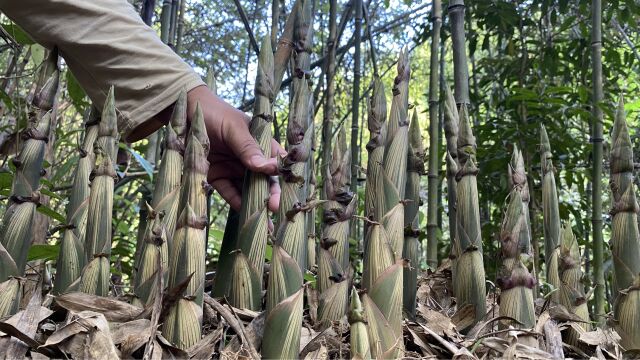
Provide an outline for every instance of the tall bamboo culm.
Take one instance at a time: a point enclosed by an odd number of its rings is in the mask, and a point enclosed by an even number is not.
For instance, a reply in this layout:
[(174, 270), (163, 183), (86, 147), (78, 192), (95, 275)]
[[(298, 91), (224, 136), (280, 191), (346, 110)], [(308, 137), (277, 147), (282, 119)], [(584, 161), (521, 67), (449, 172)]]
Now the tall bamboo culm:
[(640, 209), (637, 202), (633, 180), (634, 161), (632, 144), (626, 122), (626, 117), (622, 97), (618, 106), (612, 131), (610, 165), (610, 185), (613, 198), (611, 211), (612, 217), (612, 228), (610, 244), (612, 253), (615, 285), (614, 317), (617, 331), (622, 339), (621, 345), (627, 349), (640, 349), (640, 234), (638, 228), (638, 213)]
[(592, 193), (592, 236), (594, 283), (595, 287), (594, 291), (595, 303), (594, 313), (595, 319), (599, 325), (603, 325), (605, 312), (605, 284), (603, 262), (603, 249), (604, 245), (603, 234), (602, 205), (602, 183), (603, 143), (603, 118), (600, 104), (603, 99), (602, 68), (602, 13), (601, 0), (592, 0), (591, 12), (592, 22), (591, 42), (593, 102), (592, 107), (592, 131), (591, 140), (593, 144)]
[(36, 81), (36, 92), (29, 111), (27, 127), (22, 136), (22, 145), (18, 154), (12, 161), (16, 169), (11, 189), (9, 204), (3, 217), (0, 235), (0, 306), (0, 318), (16, 313), (19, 307), (22, 295), (23, 277), (27, 260), (28, 251), (32, 238), (32, 224), (40, 198), (39, 185), (41, 177), (44, 171), (43, 164), (47, 143), (50, 135), (52, 110), (58, 89), (59, 81), (58, 56), (57, 51), (52, 51), (45, 63)]
[(433, 26), (430, 61), (429, 94), (429, 157), (428, 180), (427, 221), (427, 265), (434, 270), (438, 265), (438, 241), (437, 237), (438, 221), (438, 195), (440, 164), (439, 143), (439, 123), (438, 119), (439, 97), (439, 58), (440, 30), (442, 23), (442, 12), (440, 0), (434, 0), (431, 19)]

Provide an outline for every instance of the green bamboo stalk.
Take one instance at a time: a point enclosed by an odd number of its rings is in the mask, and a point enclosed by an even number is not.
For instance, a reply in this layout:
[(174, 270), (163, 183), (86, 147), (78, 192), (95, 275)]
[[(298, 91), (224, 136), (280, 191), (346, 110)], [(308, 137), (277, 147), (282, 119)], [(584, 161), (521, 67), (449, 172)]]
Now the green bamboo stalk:
[(613, 261), (614, 279), (616, 298), (614, 305), (614, 318), (617, 324), (616, 329), (622, 338), (621, 345), (627, 349), (640, 349), (640, 275), (640, 235), (637, 215), (639, 208), (635, 194), (635, 187), (633, 181), (633, 173), (634, 165), (632, 144), (627, 127), (623, 101), (621, 97), (615, 117), (612, 134), (610, 166), (610, 185), (613, 197), (611, 214), (612, 218), (611, 248)]
[(352, 168), (351, 173), (351, 192), (357, 193), (357, 183), (360, 160), (360, 148), (358, 142), (359, 137), (360, 109), (360, 93), (361, 71), (361, 50), (362, 28), (362, 0), (354, 0), (354, 4), (353, 8), (354, 14), (354, 46), (353, 69), (353, 77), (351, 111), (352, 118), (351, 121), (351, 164)]
[[(583, 273), (581, 267), (581, 259), (578, 244), (569, 223), (565, 223), (561, 230), (561, 239), (559, 263), (559, 274), (561, 285), (559, 293), (560, 303), (584, 322), (577, 323), (577, 326), (582, 327), (585, 332), (591, 331), (587, 299), (582, 282)], [(580, 334), (576, 329), (570, 328), (567, 334), (567, 338), (566, 342), (574, 346), (578, 346)]]
[(113, 206), (114, 186), (116, 177), (115, 162), (118, 146), (117, 117), (115, 107), (114, 90), (111, 86), (103, 108), (101, 119), (98, 125), (98, 133), (94, 144), (95, 164), (92, 174), (91, 188), (90, 192), (87, 217), (86, 233), (84, 245), (87, 264), (82, 272), (79, 290), (86, 293), (102, 296), (106, 296), (109, 292), (110, 272), (110, 261), (112, 234), (111, 216), (104, 216), (113, 212)]
[(454, 268), (454, 291), (459, 307), (469, 304), (473, 304), (475, 308), (475, 318), (478, 322), (484, 317), (486, 310), (486, 299), (485, 276), (483, 260), (482, 244), (476, 175), (478, 171), (476, 164), (476, 141), (471, 129), (470, 121), (467, 115), (467, 106), (463, 102), (459, 111), (459, 132), (457, 142), (457, 153), (460, 166), (456, 175), (457, 185), (457, 237), (455, 243), (456, 264)]
[(405, 197), (408, 202), (405, 206), (404, 220), (405, 234), (403, 248), (403, 258), (409, 259), (409, 267), (404, 268), (403, 279), (403, 309), (405, 313), (410, 319), (414, 319), (417, 303), (417, 283), (418, 269), (420, 265), (421, 244), (418, 237), (420, 233), (419, 216), (419, 209), (421, 201), (420, 196), (420, 177), (425, 171), (424, 161), (425, 155), (417, 113), (415, 108), (409, 131), (409, 147), (407, 165), (407, 180), (406, 184)]
[(437, 235), (438, 199), (439, 175), (440, 167), (438, 109), (439, 99), (439, 68), (438, 49), (440, 41), (440, 30), (442, 23), (442, 12), (440, 0), (434, 0), (433, 4), (431, 20), (433, 24), (430, 61), (429, 102), (429, 158), (428, 181), (427, 220), (427, 265), (432, 269), (436, 269), (438, 265), (438, 242)]
[(592, 0), (591, 10), (592, 14), (592, 26), (591, 41), (593, 101), (592, 108), (592, 140), (593, 145), (592, 192), (592, 210), (593, 258), (595, 310), (594, 316), (600, 326), (604, 325), (605, 317), (605, 285), (603, 261), (604, 261), (603, 252), (604, 243), (603, 236), (602, 203), (602, 174), (603, 152), (603, 117), (600, 105), (603, 99), (602, 60), (602, 11), (601, 0)]
[(85, 126), (85, 137), (82, 145), (79, 149), (80, 157), (74, 178), (67, 208), (66, 220), (68, 227), (64, 232), (58, 259), (56, 263), (56, 274), (54, 286), (54, 294), (61, 294), (73, 290), (70, 286), (80, 278), (81, 272), (87, 261), (84, 246), (86, 231), (89, 198), (90, 194), (90, 174), (94, 167), (95, 157), (93, 146), (98, 135), (100, 116), (97, 109), (92, 108)]
[(138, 271), (136, 273), (135, 289), (136, 301), (134, 302), (143, 307), (150, 305), (163, 289), (158, 289), (156, 280), (158, 271), (162, 271), (166, 279), (168, 264), (168, 252), (166, 242), (168, 238), (165, 224), (168, 222), (165, 216), (161, 218), (161, 214), (156, 211), (148, 205), (148, 212), (147, 210), (148, 217), (144, 238), (144, 242), (141, 253)]
[(560, 232), (560, 221), (558, 201), (555, 178), (555, 170), (552, 163), (552, 157), (550, 145), (545, 126), (541, 124), (540, 137), (541, 149), (542, 187), (543, 221), (544, 229), (545, 251), (545, 262), (547, 265), (547, 281), (553, 288), (551, 297), (553, 301), (559, 302), (559, 295), (558, 290), (560, 286), (560, 281), (558, 271), (558, 251)]
[(205, 253), (207, 214), (207, 195), (211, 188), (206, 182), (209, 165), (207, 158), (209, 151), (209, 139), (207, 135), (202, 112), (198, 104), (196, 108), (188, 135), (184, 157), (183, 174), (179, 200), (180, 213), (173, 239), (169, 261), (168, 287), (171, 289), (188, 280), (188, 284), (179, 299), (169, 310), (162, 329), (163, 336), (173, 344), (182, 349), (188, 348), (200, 340), (203, 310), (202, 306), (205, 275)]

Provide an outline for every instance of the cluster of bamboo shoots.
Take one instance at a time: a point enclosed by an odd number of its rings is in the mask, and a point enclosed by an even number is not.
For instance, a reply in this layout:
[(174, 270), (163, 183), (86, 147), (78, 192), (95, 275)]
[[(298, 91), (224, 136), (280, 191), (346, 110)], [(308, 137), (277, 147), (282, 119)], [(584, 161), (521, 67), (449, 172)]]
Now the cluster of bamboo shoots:
[(59, 83), (58, 55), (56, 51), (52, 51), (43, 65), (36, 79), (34, 95), (28, 116), (28, 122), (26, 130), (22, 133), (20, 151), (12, 162), (15, 167), (15, 171), (8, 206), (2, 220), (0, 235), (0, 318), (17, 312), (21, 300), (24, 272), (33, 231), (32, 225), (40, 199), (40, 179), (45, 173), (43, 166), (47, 143), (49, 139), (52, 126), (55, 121), (52, 111)]

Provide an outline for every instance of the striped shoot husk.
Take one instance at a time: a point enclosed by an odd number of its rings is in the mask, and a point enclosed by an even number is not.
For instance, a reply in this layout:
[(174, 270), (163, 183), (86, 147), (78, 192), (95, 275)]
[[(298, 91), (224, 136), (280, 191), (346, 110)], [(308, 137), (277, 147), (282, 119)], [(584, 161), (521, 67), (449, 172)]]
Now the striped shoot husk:
[(541, 153), (542, 183), (542, 197), (543, 215), (545, 258), (545, 262), (547, 265), (547, 282), (552, 288), (551, 299), (555, 302), (559, 302), (559, 293), (560, 281), (558, 271), (558, 251), (560, 231), (560, 220), (558, 198), (555, 177), (555, 169), (552, 162), (552, 155), (548, 136), (544, 125), (541, 125), (540, 135)]
[(265, 330), (262, 341), (262, 349), (261, 354), (264, 359), (294, 359), (298, 358), (300, 347), (301, 327), (303, 319), (304, 288), (301, 288), (278, 303), (274, 308), (269, 311), (265, 320)]
[(472, 131), (465, 103), (459, 108), (459, 131), (457, 141), (457, 159), (459, 163), (459, 170), (456, 175), (457, 187), (457, 212), (456, 216), (457, 236), (454, 243), (457, 256), (453, 275), (454, 279), (454, 293), (456, 297), (458, 306), (462, 307), (467, 304), (473, 304), (475, 309), (475, 318), (477, 322), (484, 317), (486, 310), (486, 298), (485, 275), (483, 261), (482, 244), (477, 185), (477, 177), (478, 169), (476, 165), (476, 141)]
[[(585, 322), (575, 323), (586, 332), (591, 331), (588, 306), (583, 283), (581, 282), (583, 275), (581, 267), (581, 260), (578, 243), (571, 229), (570, 223), (565, 223), (561, 230), (561, 238), (559, 262), (559, 275), (561, 283), (559, 292), (560, 304), (566, 307), (568, 311), (574, 314)], [(575, 328), (571, 327), (567, 331), (567, 337), (565, 342), (574, 346), (578, 346), (580, 334)]]
[(92, 106), (85, 127), (85, 135), (82, 146), (78, 149), (80, 157), (76, 170), (67, 206), (67, 214), (66, 219), (67, 227), (64, 232), (56, 265), (56, 276), (53, 290), (55, 294), (62, 294), (76, 289), (81, 272), (87, 261), (84, 247), (90, 191), (90, 176), (95, 164), (94, 144), (98, 135), (100, 115), (96, 108)]
[[(445, 91), (444, 106), (444, 122), (443, 126), (446, 140), (446, 166), (447, 188), (447, 193), (449, 228), (451, 244), (455, 244), (457, 226), (456, 225), (457, 184), (455, 177), (458, 171), (457, 152), (457, 141), (459, 129), (459, 116), (454, 96), (449, 86), (445, 84), (444, 87)], [(455, 246), (451, 246), (450, 254), (452, 266), (455, 268), (455, 259), (458, 255), (455, 251)]]
[(109, 292), (111, 244), (112, 238), (112, 217), (104, 214), (111, 214), (113, 210), (114, 185), (116, 176), (115, 167), (115, 162), (118, 146), (117, 117), (115, 107), (114, 90), (111, 86), (103, 109), (101, 119), (98, 125), (98, 133), (94, 144), (95, 164), (91, 176), (91, 186), (88, 206), (86, 231), (84, 245), (87, 263), (82, 272), (79, 290), (86, 293), (102, 296), (106, 296)]
[(533, 289), (535, 285), (535, 278), (531, 275), (521, 259), (520, 237), (522, 226), (526, 226), (522, 215), (524, 208), (521, 192), (515, 187), (509, 195), (509, 204), (502, 225), (500, 235), (502, 265), (498, 274), (497, 283), (501, 290), (500, 297), (499, 315), (517, 320), (501, 319), (499, 324), (503, 329), (511, 326), (519, 328), (532, 328), (535, 324), (535, 311), (533, 293)]
[(373, 91), (370, 99), (368, 117), (367, 122), (370, 135), (370, 139), (366, 146), (368, 154), (367, 172), (365, 194), (365, 216), (375, 221), (380, 221), (383, 215), (384, 207), (384, 198), (378, 195), (377, 191), (382, 186), (377, 183), (382, 182), (382, 167), (386, 137), (387, 102), (383, 82), (378, 78), (373, 79)]
[(179, 215), (169, 254), (169, 267), (168, 286), (170, 290), (190, 278), (189, 282), (178, 300), (169, 310), (162, 329), (163, 336), (173, 344), (182, 349), (188, 348), (200, 340), (203, 311), (202, 305), (205, 276), (206, 233), (205, 229), (207, 222), (207, 198), (210, 188), (206, 180), (209, 167), (207, 157), (209, 153), (209, 142), (202, 112), (198, 103), (196, 108), (188, 135), (184, 157), (183, 174), (179, 202)]
[[(281, 159), (279, 164), (281, 175), (280, 180), (281, 192), (275, 247), (283, 256), (274, 256), (267, 290), (268, 312), (265, 322), (265, 335), (263, 339), (262, 354), (263, 358), (297, 358), (300, 350), (300, 338), (303, 316), (304, 288), (301, 283), (303, 273), (307, 267), (308, 253), (307, 212), (321, 203), (307, 200), (313, 196), (310, 189), (312, 156), (314, 140), (313, 103), (308, 81), (313, 32), (313, 2), (306, 0), (301, 2), (300, 9), (295, 20), (294, 39), (295, 49), (293, 61), (295, 77), (292, 84), (293, 96), (290, 107), (287, 129), (287, 156)], [(279, 270), (284, 270), (288, 273), (285, 278)]]
[(387, 141), (384, 150), (382, 184), (384, 188), (384, 214), (380, 220), (388, 234), (390, 243), (396, 259), (402, 258), (404, 234), (404, 197), (406, 186), (407, 173), (408, 133), (408, 84), (410, 77), (409, 55), (404, 48), (399, 54), (397, 69), (398, 74), (394, 80), (393, 95), (387, 131)]
[(351, 302), (349, 315), (350, 331), (350, 350), (352, 359), (359, 359), (366, 360), (371, 359), (371, 351), (367, 327), (368, 327), (362, 303), (356, 289), (352, 287), (351, 294)]
[[(160, 252), (165, 280), (168, 273), (168, 254), (173, 251), (171, 247), (178, 216), (178, 209), (184, 160), (187, 110), (187, 94), (183, 88), (174, 106), (170, 122), (166, 127), (164, 138), (164, 150), (153, 188), (152, 202), (147, 211), (147, 222), (142, 236), (138, 239), (135, 280), (135, 294), (142, 304), (146, 304), (154, 298), (150, 296), (151, 292), (146, 288), (154, 284), (153, 277), (157, 270), (157, 264), (156, 259), (157, 255), (156, 246)], [(159, 218), (162, 218), (163, 230), (166, 238), (162, 241), (157, 241), (160, 222)], [(142, 285), (148, 280), (149, 284)], [(152, 249), (146, 250), (149, 245)]]
[(514, 143), (514, 149), (508, 169), (509, 179), (509, 185), (511, 190), (516, 189), (520, 194), (523, 206), (521, 215), (522, 219), (518, 243), (521, 258), (527, 267), (533, 266), (532, 255), (533, 257), (531, 242), (531, 230), (529, 214), (529, 210), (530, 194), (525, 167), (523, 154)]
[(610, 185), (613, 194), (612, 215), (611, 248), (612, 254), (616, 296), (614, 311), (614, 318), (617, 324), (616, 329), (622, 339), (622, 346), (628, 349), (640, 349), (640, 237), (637, 214), (639, 210), (633, 182), (633, 173), (634, 165), (632, 144), (626, 122), (626, 116), (623, 102), (621, 97), (616, 114), (612, 132), (610, 170), (611, 172)]
[(47, 59), (41, 66), (39, 76), (37, 76), (35, 94), (28, 116), (27, 128), (21, 135), (22, 139), (20, 151), (16, 157), (12, 159), (15, 170), (8, 206), (3, 217), (0, 229), (0, 258), (2, 264), (0, 268), (0, 285), (7, 290), (0, 293), (0, 317), (15, 313), (20, 301), (21, 287), (20, 280), (14, 278), (23, 276), (27, 260), (28, 250), (31, 244), (33, 231), (32, 226), (36, 210), (40, 200), (40, 178), (44, 175), (43, 162), (50, 134), (52, 120), (52, 110), (59, 83), (58, 55), (56, 51), (52, 51)]
[(16, 169), (14, 176), (8, 205), (2, 220), (0, 231), (0, 318), (16, 313), (19, 309), (22, 293), (22, 279), (27, 261), (28, 250), (33, 239), (33, 222), (40, 199), (39, 185), (41, 176), (44, 176), (43, 162), (50, 135), (52, 119), (52, 109), (58, 89), (59, 81), (59, 75), (57, 51), (52, 51), (47, 59), (42, 65), (36, 81), (35, 95), (28, 116), (28, 122), (26, 130), (22, 134), (22, 141), (19, 154), (11, 160)]
[(403, 310), (407, 317), (414, 319), (415, 315), (417, 298), (416, 294), (417, 290), (417, 280), (421, 250), (420, 241), (418, 237), (420, 232), (419, 223), (419, 208), (421, 203), (420, 194), (420, 176), (424, 174), (425, 170), (424, 161), (425, 153), (416, 109), (414, 111), (409, 130), (409, 147), (407, 165), (407, 178), (405, 196), (408, 202), (405, 206), (404, 217), (405, 234), (403, 248), (403, 258), (409, 259), (409, 266), (404, 269), (403, 280)]
[(325, 198), (323, 220), (323, 229), (318, 258), (318, 280), (320, 296), (319, 301), (319, 321), (326, 326), (332, 321), (339, 321), (346, 313), (348, 302), (349, 283), (348, 278), (351, 271), (349, 256), (350, 221), (357, 209), (357, 197), (350, 191), (351, 171), (351, 153), (347, 147), (345, 131), (341, 128), (332, 153), (332, 160), (326, 167), (323, 190)]
[(147, 215), (148, 213), (147, 223), (144, 236), (144, 243), (141, 252), (139, 265), (136, 275), (134, 292), (136, 296), (135, 301), (142, 307), (150, 305), (163, 289), (158, 289), (156, 280), (158, 271), (162, 271), (162, 276), (166, 277), (168, 266), (168, 249), (166, 244), (168, 237), (166, 227), (166, 218), (148, 205)]
[[(240, 228), (236, 237), (229, 236), (223, 239), (222, 249), (218, 269), (232, 269), (232, 271), (218, 272), (214, 284), (213, 295), (217, 297), (227, 296), (232, 306), (249, 308), (253, 310), (259, 310), (261, 306), (262, 281), (265, 255), (268, 235), (268, 216), (267, 203), (269, 196), (269, 177), (262, 173), (247, 171), (243, 185), (243, 196), (241, 209), (239, 215), (239, 224)], [(262, 40), (258, 66), (258, 71), (255, 86), (255, 99), (253, 116), (250, 126), (250, 131), (267, 159), (271, 156), (271, 142), (272, 138), (271, 125), (273, 117), (272, 106), (276, 91), (273, 87), (273, 54), (269, 37), (267, 36)], [(230, 296), (237, 286), (248, 286), (243, 292)]]

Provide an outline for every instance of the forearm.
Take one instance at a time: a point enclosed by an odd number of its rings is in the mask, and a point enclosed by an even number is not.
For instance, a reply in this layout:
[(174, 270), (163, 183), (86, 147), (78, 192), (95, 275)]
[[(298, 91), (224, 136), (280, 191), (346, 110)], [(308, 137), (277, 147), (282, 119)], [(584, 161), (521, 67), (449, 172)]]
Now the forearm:
[(110, 85), (115, 87), (116, 105), (119, 115), (119, 128), (128, 141), (134, 141), (154, 131), (162, 125), (169, 107), (176, 99), (180, 90), (185, 87), (188, 91), (204, 84), (198, 75), (167, 46), (161, 42), (154, 30), (145, 25), (133, 8), (126, 0), (94, 0), (90, 1), (74, 0), (0, 0), (0, 9), (32, 36), (34, 40), (49, 48), (57, 47), (68, 65), (88, 95), (97, 106), (101, 108)]

